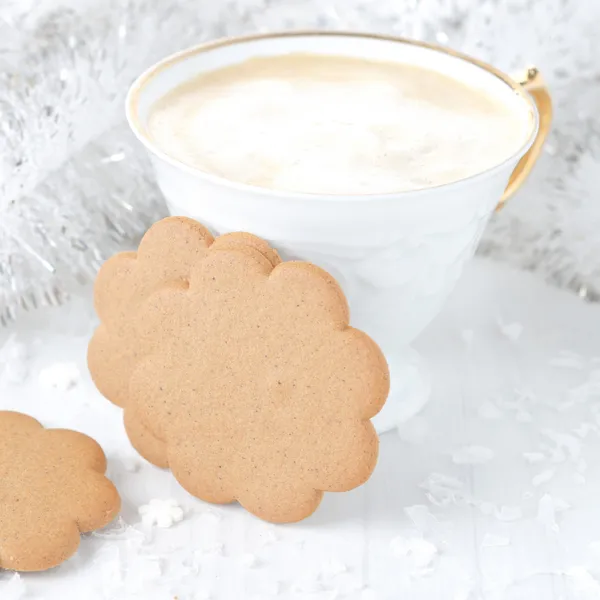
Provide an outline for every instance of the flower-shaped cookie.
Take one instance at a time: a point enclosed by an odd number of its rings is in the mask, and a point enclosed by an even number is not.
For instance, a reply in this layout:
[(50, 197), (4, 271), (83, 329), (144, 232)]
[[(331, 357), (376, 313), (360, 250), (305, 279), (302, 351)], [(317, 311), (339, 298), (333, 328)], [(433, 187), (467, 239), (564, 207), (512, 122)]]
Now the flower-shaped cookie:
[(100, 269), (94, 288), (94, 304), (101, 323), (95, 332), (88, 349), (88, 365), (93, 379), (100, 392), (109, 400), (121, 407), (126, 403), (130, 374), (138, 358), (145, 350), (143, 341), (135, 334), (135, 317), (141, 304), (151, 292), (167, 282), (184, 281), (189, 278), (190, 265), (203, 254), (213, 241), (211, 234), (200, 224), (190, 219), (172, 217), (160, 221), (150, 228), (142, 240), (137, 252), (124, 252), (111, 257)]
[(48, 569), (61, 563), (75, 552), (79, 544), (81, 532), (87, 532), (107, 525), (118, 513), (120, 506), (119, 495), (111, 482), (105, 478), (106, 461), (103, 451), (93, 439), (74, 431), (58, 429), (46, 430), (33, 418), (16, 412), (0, 411), (0, 568), (22, 571), (36, 571)]
[[(168, 217), (154, 224), (143, 237), (137, 252), (124, 252), (111, 257), (101, 268), (95, 283), (94, 300), (96, 310), (101, 322), (88, 346), (88, 366), (95, 385), (104, 396), (116, 405), (124, 407), (127, 402), (130, 376), (139, 359), (152, 351), (157, 340), (144, 338), (137, 334), (137, 319), (141, 305), (152, 292), (167, 284), (188, 282), (192, 265), (203, 257), (214, 242), (217, 247), (229, 247), (248, 246), (254, 248), (274, 265), (281, 262), (276, 252), (264, 240), (245, 233), (234, 233), (221, 236), (215, 241), (209, 231), (197, 221), (182, 217)], [(136, 439), (143, 438), (147, 457), (153, 463), (163, 467), (168, 465), (160, 459), (165, 454), (162, 442), (157, 440), (130, 412), (125, 415), (127, 430), (134, 433)]]
[(125, 405), (125, 419), (130, 439), (143, 456), (156, 464), (169, 466), (177, 479), (192, 494), (210, 502), (225, 503), (236, 500), (255, 515), (272, 522), (289, 522), (302, 519), (316, 510), (324, 491), (346, 491), (364, 483), (371, 473), (377, 460), (378, 439), (370, 420), (382, 407), (389, 389), (388, 367), (380, 350), (366, 334), (350, 327), (347, 303), (340, 287), (327, 273), (309, 263), (273, 261), (265, 250), (233, 234), (234, 243), (220, 237), (204, 253), (196, 256), (188, 280), (175, 282), (152, 293), (147, 301), (137, 306), (135, 321), (138, 336), (148, 350), (134, 368)]

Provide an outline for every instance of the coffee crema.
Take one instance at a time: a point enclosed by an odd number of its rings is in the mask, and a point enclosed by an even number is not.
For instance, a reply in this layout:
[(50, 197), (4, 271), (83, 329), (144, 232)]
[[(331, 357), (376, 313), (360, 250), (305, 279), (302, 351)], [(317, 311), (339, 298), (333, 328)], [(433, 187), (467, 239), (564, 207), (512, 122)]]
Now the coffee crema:
[(291, 54), (256, 58), (202, 74), (167, 93), (152, 106), (148, 122), (149, 135), (163, 152), (192, 167), (236, 182), (283, 191), (322, 194), (378, 194), (415, 190), (458, 181), (486, 170), (508, 159), (523, 146), (532, 130), (531, 112), (516, 103), (507, 102), (435, 71), (407, 64), (319, 54)]

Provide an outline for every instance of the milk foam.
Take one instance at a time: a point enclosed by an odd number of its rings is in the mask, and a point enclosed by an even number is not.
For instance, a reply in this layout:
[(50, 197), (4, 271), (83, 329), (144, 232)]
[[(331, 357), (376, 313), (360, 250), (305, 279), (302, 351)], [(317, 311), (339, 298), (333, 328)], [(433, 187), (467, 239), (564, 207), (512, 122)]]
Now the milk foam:
[(368, 61), (350, 58), (299, 54), (254, 59), (202, 75), (170, 92), (153, 106), (148, 125), (150, 135), (164, 152), (196, 168), (238, 182), (285, 191), (339, 194), (383, 193), (413, 190), (456, 181), (483, 171), (503, 161), (519, 150), (531, 132), (532, 120), (527, 107), (515, 107), (436, 72), (408, 65)]

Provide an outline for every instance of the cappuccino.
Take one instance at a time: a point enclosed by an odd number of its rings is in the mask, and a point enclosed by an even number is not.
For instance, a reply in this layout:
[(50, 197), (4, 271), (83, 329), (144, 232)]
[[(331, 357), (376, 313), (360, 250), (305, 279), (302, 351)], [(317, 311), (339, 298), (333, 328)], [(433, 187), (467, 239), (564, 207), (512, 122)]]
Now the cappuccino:
[(236, 182), (282, 191), (337, 195), (378, 194), (416, 190), (458, 181), (498, 165), (519, 151), (532, 132), (532, 118), (525, 101), (507, 89), (507, 102), (433, 70), (406, 64), (318, 54), (291, 54), (259, 57), (202, 74), (167, 93), (153, 105), (148, 122), (148, 133), (162, 152), (194, 168)]

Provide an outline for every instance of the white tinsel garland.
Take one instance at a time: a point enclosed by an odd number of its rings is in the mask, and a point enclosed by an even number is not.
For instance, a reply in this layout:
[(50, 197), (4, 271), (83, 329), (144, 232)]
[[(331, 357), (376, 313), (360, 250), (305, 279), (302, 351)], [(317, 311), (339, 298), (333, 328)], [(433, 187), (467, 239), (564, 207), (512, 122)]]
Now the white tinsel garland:
[(443, 43), (491, 62), (508, 71), (534, 63), (545, 73), (556, 100), (556, 125), (545, 156), (525, 189), (493, 221), (481, 249), (526, 268), (536, 269), (557, 282), (594, 296), (600, 289), (600, 203), (596, 201), (600, 182), (600, 61), (596, 59), (594, 38), (600, 18), (600, 3), (593, 0), (393, 0), (238, 0), (230, 3), (211, 0), (77, 0), (5, 0), (0, 3), (0, 320), (7, 320), (20, 308), (43, 302), (56, 302), (79, 281), (89, 278), (105, 257), (136, 239), (165, 210), (140, 147), (131, 138), (123, 121), (122, 103), (126, 89), (135, 76), (161, 56), (205, 39), (249, 31), (297, 28), (327, 28), (374, 30)]

